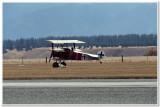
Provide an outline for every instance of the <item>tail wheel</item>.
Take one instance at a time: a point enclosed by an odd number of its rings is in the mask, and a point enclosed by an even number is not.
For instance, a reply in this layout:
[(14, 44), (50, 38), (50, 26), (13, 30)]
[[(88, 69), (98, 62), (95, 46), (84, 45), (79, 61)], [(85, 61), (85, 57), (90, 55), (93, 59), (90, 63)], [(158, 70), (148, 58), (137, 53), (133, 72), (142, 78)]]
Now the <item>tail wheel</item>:
[(52, 65), (53, 68), (55, 68), (59, 67), (59, 64), (56, 62), (55, 61)]
[(67, 64), (65, 62), (61, 62), (62, 65), (66, 66)]
[(100, 64), (102, 64), (102, 61), (100, 61)]

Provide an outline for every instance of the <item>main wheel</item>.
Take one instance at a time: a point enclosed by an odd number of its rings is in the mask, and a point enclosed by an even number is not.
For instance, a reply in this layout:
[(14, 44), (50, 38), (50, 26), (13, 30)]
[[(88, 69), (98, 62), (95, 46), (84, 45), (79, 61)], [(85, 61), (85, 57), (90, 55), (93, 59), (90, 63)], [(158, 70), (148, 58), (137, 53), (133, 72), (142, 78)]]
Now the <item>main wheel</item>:
[(59, 64), (56, 62), (55, 61), (52, 65), (53, 68), (55, 68), (59, 67)]
[(65, 62), (61, 62), (62, 65), (66, 66), (67, 64)]

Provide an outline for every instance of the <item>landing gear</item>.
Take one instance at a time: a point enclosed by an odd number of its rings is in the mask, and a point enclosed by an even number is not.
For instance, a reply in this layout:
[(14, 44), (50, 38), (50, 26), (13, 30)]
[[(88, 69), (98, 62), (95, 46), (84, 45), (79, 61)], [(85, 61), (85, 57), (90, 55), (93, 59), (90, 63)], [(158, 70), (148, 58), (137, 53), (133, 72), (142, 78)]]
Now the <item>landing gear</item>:
[(64, 66), (68, 65), (64, 62), (64, 61), (60, 63)]
[(52, 65), (53, 68), (64, 67), (66, 67), (67, 64), (63, 61), (64, 62), (58, 61), (60, 62), (54, 62)]
[(55, 61), (52, 65), (53, 68), (58, 68), (59, 66), (60, 65), (56, 62)]
[(102, 64), (102, 61), (100, 61), (100, 64)]

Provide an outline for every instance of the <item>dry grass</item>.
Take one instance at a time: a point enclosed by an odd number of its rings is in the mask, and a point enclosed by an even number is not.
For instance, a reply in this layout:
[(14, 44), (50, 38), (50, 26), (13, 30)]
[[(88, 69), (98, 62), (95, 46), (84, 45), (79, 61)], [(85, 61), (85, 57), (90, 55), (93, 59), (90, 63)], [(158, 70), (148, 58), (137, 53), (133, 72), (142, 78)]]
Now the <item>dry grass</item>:
[(52, 64), (50, 63), (47, 64), (43, 62), (39, 63), (28, 63), (24, 62), (24, 65), (23, 65), (16, 63), (6, 63), (6, 61), (3, 65), (3, 75), (4, 79), (38, 79), (49, 78), (47, 79), (56, 78), (66, 78), (64, 79), (73, 78), (156, 78), (157, 76), (157, 65), (155, 61), (145, 62), (142, 61), (138, 62), (123, 62), (125, 63), (117, 62), (108, 62), (106, 61), (102, 63), (104, 64), (99, 64), (99, 62), (95, 61), (85, 61), (81, 62), (77, 61), (70, 61), (66, 63), (68, 64), (66, 68), (52, 68)]
[[(128, 57), (124, 57), (124, 62), (156, 62), (157, 60), (157, 56), (132, 56), (132, 57), (130, 56)], [(37, 59), (25, 59), (23, 60), (25, 64), (30, 64), (35, 63), (33, 64), (41, 63), (45, 63), (46, 59), (44, 58), (39, 58)], [(3, 63), (6, 64), (20, 64), (22, 63), (22, 59), (20, 58), (18, 59), (7, 59), (3, 60)], [(106, 57), (101, 60), (104, 62), (121, 62), (121, 57)], [(89, 61), (85, 60), (85, 62), (91, 62)], [(68, 61), (70, 62), (74, 62), (74, 61)], [(75, 61), (75, 63), (76, 62), (78, 61)], [(96, 62), (94, 61), (93, 61), (92, 62)]]

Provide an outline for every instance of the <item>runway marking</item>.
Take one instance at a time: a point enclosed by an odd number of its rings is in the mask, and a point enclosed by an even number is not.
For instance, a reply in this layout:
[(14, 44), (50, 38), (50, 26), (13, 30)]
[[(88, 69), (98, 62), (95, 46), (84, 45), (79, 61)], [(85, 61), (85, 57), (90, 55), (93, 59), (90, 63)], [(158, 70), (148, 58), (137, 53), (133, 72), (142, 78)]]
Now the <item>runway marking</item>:
[(3, 86), (9, 88), (15, 88), (13, 87), (20, 88), (24, 88), (22, 87), (26, 88), (29, 87), (27, 88), (34, 87), (32, 88), (39, 87), (39, 88), (46, 87), (155, 87), (157, 86), (157, 82), (5, 82), (4, 81)]

